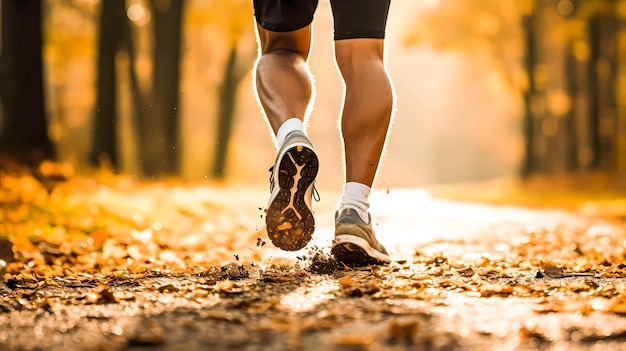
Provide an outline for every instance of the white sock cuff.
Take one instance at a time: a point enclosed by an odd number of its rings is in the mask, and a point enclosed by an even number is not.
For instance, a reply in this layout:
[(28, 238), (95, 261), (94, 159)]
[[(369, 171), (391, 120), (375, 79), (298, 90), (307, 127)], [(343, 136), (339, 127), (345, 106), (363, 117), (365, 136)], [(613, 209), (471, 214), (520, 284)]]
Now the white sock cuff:
[(293, 117), (289, 119), (283, 123), (277, 132), (276, 137), (276, 148), (280, 148), (284, 142), (288, 134), (296, 130), (305, 133), (304, 125), (302, 121), (298, 118)]
[(343, 191), (339, 205), (339, 211), (342, 211), (347, 208), (354, 209), (362, 220), (366, 223), (370, 222), (368, 214), (369, 206), (368, 198), (372, 189), (364, 184), (356, 182), (346, 182), (343, 187)]
[(370, 187), (364, 184), (357, 182), (346, 182), (343, 187), (343, 194), (346, 195), (354, 196), (359, 198), (363, 198), (367, 200), (369, 196), (371, 191)]

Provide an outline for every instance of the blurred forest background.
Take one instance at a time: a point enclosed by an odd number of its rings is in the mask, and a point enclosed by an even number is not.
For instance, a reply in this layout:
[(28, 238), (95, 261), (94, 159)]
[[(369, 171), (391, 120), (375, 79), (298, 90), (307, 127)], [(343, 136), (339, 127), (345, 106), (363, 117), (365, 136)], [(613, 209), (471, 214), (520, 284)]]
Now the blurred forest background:
[[(50, 158), (70, 165), (79, 172), (101, 167), (149, 177), (178, 176), (188, 180), (223, 179), (263, 184), (275, 152), (270, 133), (253, 94), (251, 71), (257, 55), (251, 0), (0, 0), (0, 152), (29, 164)], [(386, 63), (397, 94), (395, 117), (384, 163), (376, 181), (379, 186), (410, 187), (502, 177), (591, 173), (626, 175), (626, 0), (394, 0), (389, 14)], [(308, 131), (322, 159), (318, 186), (340, 188), (342, 180), (341, 147), (337, 125), (343, 89), (332, 55), (332, 16), (328, 0), (321, 0), (315, 20), (311, 65), (318, 91)]]

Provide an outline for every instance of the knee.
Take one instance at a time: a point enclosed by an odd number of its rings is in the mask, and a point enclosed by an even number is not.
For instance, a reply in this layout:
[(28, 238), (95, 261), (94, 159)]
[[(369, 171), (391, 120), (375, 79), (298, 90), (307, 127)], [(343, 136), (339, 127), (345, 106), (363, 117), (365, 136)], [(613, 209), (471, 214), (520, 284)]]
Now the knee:
[(376, 39), (363, 38), (359, 39), (354, 39), (340, 40), (335, 42), (335, 57), (338, 67), (344, 74), (349, 71), (356, 65), (363, 63), (378, 65), (379, 63), (382, 68), (383, 63), (384, 49), (384, 43), (382, 39)]

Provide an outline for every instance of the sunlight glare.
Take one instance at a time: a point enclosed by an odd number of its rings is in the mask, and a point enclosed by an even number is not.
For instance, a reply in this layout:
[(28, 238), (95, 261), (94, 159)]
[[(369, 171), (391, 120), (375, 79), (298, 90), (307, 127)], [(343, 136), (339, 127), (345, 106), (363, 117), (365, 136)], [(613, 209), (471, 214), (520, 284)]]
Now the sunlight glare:
[(563, 16), (567, 16), (571, 15), (574, 11), (574, 4), (570, 1), (572, 0), (562, 0), (558, 2), (557, 8), (559, 13)]
[(163, 225), (159, 222), (153, 222), (151, 226), (154, 231), (160, 231), (163, 227)]
[(435, 9), (439, 6), (440, 0), (423, 0), (422, 2), (424, 6), (425, 7), (429, 9)]
[(139, 231), (140, 230), (131, 230), (131, 237), (141, 242), (146, 243), (152, 241), (153, 237), (153, 231), (151, 228), (147, 228), (147, 229)]
[(127, 10), (127, 15), (129, 19), (139, 26), (144, 26), (150, 22), (150, 15), (146, 8), (139, 4), (134, 4), (129, 6)]
[(285, 295), (281, 298), (280, 305), (283, 309), (297, 313), (311, 311), (317, 306), (333, 298), (333, 295), (329, 293), (338, 288), (337, 283), (333, 281), (325, 281), (316, 286), (302, 287), (292, 292)]

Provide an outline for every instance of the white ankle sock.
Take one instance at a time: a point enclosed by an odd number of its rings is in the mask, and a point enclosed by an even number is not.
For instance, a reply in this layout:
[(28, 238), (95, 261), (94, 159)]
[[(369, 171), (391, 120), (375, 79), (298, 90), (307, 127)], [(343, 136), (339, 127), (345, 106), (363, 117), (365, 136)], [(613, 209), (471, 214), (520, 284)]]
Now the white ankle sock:
[(366, 223), (370, 222), (368, 214), (369, 204), (368, 199), (371, 189), (370, 187), (364, 184), (356, 182), (346, 182), (343, 187), (343, 192), (339, 202), (339, 210), (340, 212), (347, 208), (354, 209), (362, 220)]
[(277, 132), (276, 139), (276, 145), (279, 150), (285, 140), (287, 135), (292, 132), (297, 130), (305, 133), (304, 125), (302, 120), (294, 117), (289, 119), (283, 123)]

